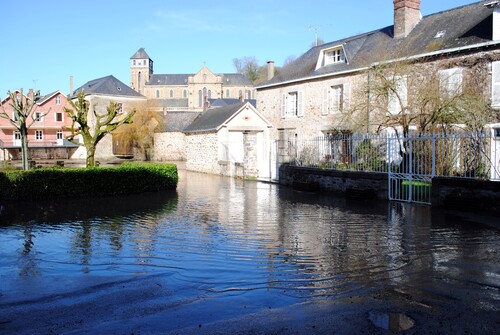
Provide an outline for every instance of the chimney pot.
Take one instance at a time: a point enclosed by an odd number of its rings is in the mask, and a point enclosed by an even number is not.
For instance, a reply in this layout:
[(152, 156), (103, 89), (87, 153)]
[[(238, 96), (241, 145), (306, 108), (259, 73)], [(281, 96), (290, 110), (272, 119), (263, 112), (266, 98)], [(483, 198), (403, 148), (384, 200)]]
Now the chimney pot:
[(420, 0), (394, 0), (394, 38), (399, 38), (406, 37), (420, 21), (422, 17), (420, 10)]
[(274, 76), (274, 72), (275, 70), (274, 65), (274, 61), (271, 60), (267, 62), (267, 80), (269, 80), (273, 78)]

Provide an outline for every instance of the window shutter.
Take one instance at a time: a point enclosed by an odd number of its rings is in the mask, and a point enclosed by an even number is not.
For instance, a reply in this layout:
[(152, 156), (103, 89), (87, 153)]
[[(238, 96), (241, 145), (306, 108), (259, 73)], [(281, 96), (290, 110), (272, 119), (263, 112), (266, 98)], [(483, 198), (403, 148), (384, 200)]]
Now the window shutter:
[(492, 63), (492, 106), (495, 107), (500, 107), (500, 61), (497, 61)]
[(327, 115), (329, 111), (328, 110), (328, 100), (329, 88), (327, 87), (326, 86), (323, 90), (322, 110), (322, 115)]
[(397, 87), (398, 93), (400, 97), (400, 105), (399, 109), (401, 112), (401, 109), (405, 108), (405, 110), (408, 106), (407, 89), (407, 77), (405, 76), (403, 77), (398, 77), (397, 80)]
[(451, 69), (450, 74), (449, 83), (448, 81), (449, 86), (448, 89), (451, 95), (458, 95), (462, 93), (462, 69), (460, 68), (453, 68), (455, 69)]
[(343, 107), (342, 111), (344, 112), (348, 111), (350, 107), (351, 89), (351, 84), (349, 83), (345, 83), (343, 86)]
[(282, 99), (282, 105), (281, 114), (281, 118), (285, 118), (286, 114), (287, 103), (286, 94), (283, 94)]
[(300, 117), (304, 116), (303, 96), (303, 93), (297, 91), (297, 116)]

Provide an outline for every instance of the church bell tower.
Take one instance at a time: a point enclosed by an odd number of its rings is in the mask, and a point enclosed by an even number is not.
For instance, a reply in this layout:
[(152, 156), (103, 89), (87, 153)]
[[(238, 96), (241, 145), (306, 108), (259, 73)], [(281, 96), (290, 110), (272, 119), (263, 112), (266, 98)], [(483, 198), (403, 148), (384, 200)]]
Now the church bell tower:
[(150, 81), (153, 74), (153, 60), (149, 57), (144, 48), (140, 48), (130, 59), (131, 88), (132, 88), (142, 95), (145, 95), (145, 84)]

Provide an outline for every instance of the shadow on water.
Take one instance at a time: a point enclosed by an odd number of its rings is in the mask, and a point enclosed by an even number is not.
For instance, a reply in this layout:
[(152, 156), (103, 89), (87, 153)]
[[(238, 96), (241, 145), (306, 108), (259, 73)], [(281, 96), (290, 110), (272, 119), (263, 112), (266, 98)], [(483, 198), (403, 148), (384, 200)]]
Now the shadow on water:
[(178, 196), (175, 191), (162, 191), (158, 192), (121, 196), (78, 199), (65, 199), (29, 202), (22, 202), (10, 201), (0, 202), (0, 227), (22, 224), (29, 222), (35, 222), (39, 224), (57, 224), (66, 222), (87, 220), (95, 218), (115, 218), (146, 214), (151, 215), (171, 212), (177, 208)]
[(347, 210), (353, 213), (360, 214), (372, 214), (387, 215), (387, 210), (388, 202), (384, 200), (371, 199), (351, 199), (347, 198), (343, 195), (340, 195), (328, 193), (321, 193), (300, 191), (285, 187), (279, 187), (279, 196), (281, 200), (292, 203), (312, 205), (333, 208), (333, 207), (344, 210)]

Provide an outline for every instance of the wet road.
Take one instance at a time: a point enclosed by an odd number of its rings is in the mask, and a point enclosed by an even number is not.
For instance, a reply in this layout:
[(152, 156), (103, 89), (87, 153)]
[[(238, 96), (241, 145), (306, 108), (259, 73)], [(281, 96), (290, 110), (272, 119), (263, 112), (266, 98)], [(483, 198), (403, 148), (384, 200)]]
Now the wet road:
[(500, 292), (500, 232), (492, 220), (437, 211), (424, 207), (378, 202), (359, 202), (331, 196), (297, 192), (274, 185), (180, 171), (180, 180), (177, 192), (140, 195), (108, 199), (70, 200), (18, 205), (4, 202), (0, 207), (0, 334), (62, 333), (69, 334), (99, 333), (114, 334), (288, 334), (412, 333), (494, 334), (499, 328)]

